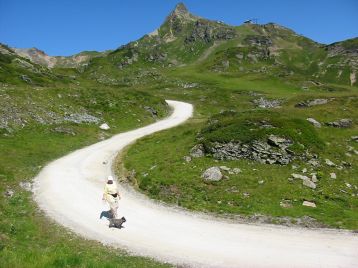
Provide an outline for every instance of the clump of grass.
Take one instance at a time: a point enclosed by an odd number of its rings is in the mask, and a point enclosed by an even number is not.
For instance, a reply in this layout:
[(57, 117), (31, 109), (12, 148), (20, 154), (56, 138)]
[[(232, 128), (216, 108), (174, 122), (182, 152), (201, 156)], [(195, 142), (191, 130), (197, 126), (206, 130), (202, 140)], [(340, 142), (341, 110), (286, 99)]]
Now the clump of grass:
[[(309, 148), (318, 151), (324, 149), (324, 143), (319, 137), (317, 132), (311, 124), (301, 118), (289, 117), (278, 112), (263, 110), (256, 110), (258, 111), (234, 112), (225, 112), (215, 115), (208, 121), (208, 125), (201, 130), (201, 134), (205, 146), (210, 146), (214, 142), (219, 142), (223, 143), (232, 141), (236, 142), (251, 143), (256, 140), (266, 140), (269, 135), (275, 135), (287, 138), (294, 142), (292, 149), (297, 151), (301, 151), (305, 148)], [(270, 128), (262, 127), (264, 125), (270, 125)]]

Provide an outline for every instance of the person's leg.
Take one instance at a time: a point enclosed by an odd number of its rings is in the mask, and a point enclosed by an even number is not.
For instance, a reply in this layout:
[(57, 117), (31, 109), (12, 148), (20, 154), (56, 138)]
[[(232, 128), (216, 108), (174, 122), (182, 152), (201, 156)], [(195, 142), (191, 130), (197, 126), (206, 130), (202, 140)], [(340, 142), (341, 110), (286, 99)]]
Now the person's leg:
[(111, 211), (113, 218), (117, 219), (115, 218), (117, 218), (118, 202), (116, 201), (112, 202), (110, 205)]

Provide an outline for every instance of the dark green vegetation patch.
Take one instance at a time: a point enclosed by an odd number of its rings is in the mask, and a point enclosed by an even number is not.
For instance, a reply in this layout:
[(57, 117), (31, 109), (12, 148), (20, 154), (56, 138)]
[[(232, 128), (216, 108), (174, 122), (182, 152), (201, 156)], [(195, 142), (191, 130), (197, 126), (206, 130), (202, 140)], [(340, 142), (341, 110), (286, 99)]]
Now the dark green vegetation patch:
[(276, 135), (293, 141), (293, 145), (289, 148), (297, 152), (301, 152), (308, 148), (313, 152), (318, 152), (324, 148), (324, 143), (318, 136), (317, 132), (311, 124), (305, 120), (288, 116), (282, 113), (264, 110), (257, 110), (259, 111), (231, 112), (225, 112), (215, 115), (211, 118), (207, 127), (203, 128), (199, 137), (202, 136), (204, 145), (209, 148), (213, 142), (227, 143), (228, 142), (239, 142), (251, 144), (254, 141), (266, 141), (270, 135)]

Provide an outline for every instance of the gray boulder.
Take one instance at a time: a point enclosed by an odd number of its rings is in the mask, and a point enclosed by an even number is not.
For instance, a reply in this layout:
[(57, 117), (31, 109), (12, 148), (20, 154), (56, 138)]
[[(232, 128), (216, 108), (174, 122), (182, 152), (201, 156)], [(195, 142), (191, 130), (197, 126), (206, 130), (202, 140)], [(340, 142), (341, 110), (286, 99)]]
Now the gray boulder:
[(280, 206), (284, 208), (291, 208), (293, 207), (292, 202), (292, 200), (283, 200), (280, 202)]
[(219, 167), (214, 166), (214, 167), (209, 168), (203, 172), (202, 177), (205, 181), (219, 181), (221, 180), (223, 176), (221, 172)]
[(293, 143), (289, 140), (275, 135), (270, 135), (268, 138), (268, 144), (282, 148), (286, 148)]
[(328, 101), (328, 99), (312, 99), (314, 100), (309, 100), (303, 101), (299, 103), (296, 104), (295, 107), (302, 108), (309, 107), (313, 106), (326, 104)]
[(335, 167), (336, 166), (335, 163), (334, 163), (330, 160), (329, 159), (325, 159), (326, 166), (327, 165), (331, 167)]
[(310, 159), (308, 162), (308, 164), (309, 164), (314, 167), (319, 167), (320, 166), (320, 162), (318, 160), (314, 159)]
[(352, 126), (353, 121), (350, 119), (340, 119), (340, 120), (332, 122), (329, 122), (325, 124), (328, 126), (339, 128), (348, 128)]
[(301, 204), (304, 206), (316, 208), (316, 204), (313, 202), (307, 201), (305, 201)]
[(318, 128), (321, 128), (321, 123), (320, 123), (316, 120), (313, 118), (307, 118), (307, 121), (311, 123), (313, 125)]
[(191, 157), (197, 158), (202, 157), (205, 155), (205, 151), (204, 146), (203, 144), (199, 144), (195, 145), (191, 150), (190, 153)]
[(316, 184), (312, 181), (309, 179), (303, 179), (302, 181), (303, 185), (308, 187), (312, 189), (315, 189), (316, 188)]
[(242, 172), (240, 168), (235, 168), (231, 171), (235, 174), (238, 174)]
[(103, 130), (109, 130), (110, 128), (107, 123), (102, 123), (104, 124), (101, 124), (99, 128)]
[(304, 175), (298, 174), (293, 173), (293, 174), (290, 175), (295, 179), (301, 179), (303, 185), (308, 187), (314, 189), (316, 188), (316, 184), (313, 181), (313, 180), (308, 177)]
[(192, 160), (193, 159), (189, 156), (184, 156), (183, 158), (185, 162), (191, 162)]

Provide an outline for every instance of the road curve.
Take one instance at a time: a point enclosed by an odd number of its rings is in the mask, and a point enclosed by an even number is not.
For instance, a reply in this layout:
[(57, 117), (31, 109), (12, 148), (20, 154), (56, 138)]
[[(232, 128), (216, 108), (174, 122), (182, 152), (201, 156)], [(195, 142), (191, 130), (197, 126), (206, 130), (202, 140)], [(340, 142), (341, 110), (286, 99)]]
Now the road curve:
[(102, 192), (106, 177), (112, 173), (112, 163), (117, 153), (130, 143), (146, 135), (181, 124), (192, 116), (193, 106), (187, 103), (172, 101), (167, 101), (174, 110), (170, 117), (145, 127), (117, 135), (109, 139), (73, 152), (47, 165), (35, 179), (34, 198), (45, 213), (59, 223), (86, 238), (100, 241), (105, 244), (126, 249), (136, 255), (149, 256), (161, 261), (193, 267), (300, 267), (358, 267), (358, 236), (349, 232), (330, 230), (309, 230), (301, 228), (290, 228), (278, 226), (240, 224), (214, 219), (208, 216), (188, 212), (152, 201), (129, 187), (120, 185), (122, 196), (119, 215), (124, 215), (127, 219), (124, 229), (109, 229), (107, 220), (99, 218), (101, 212), (108, 208), (101, 200)]

